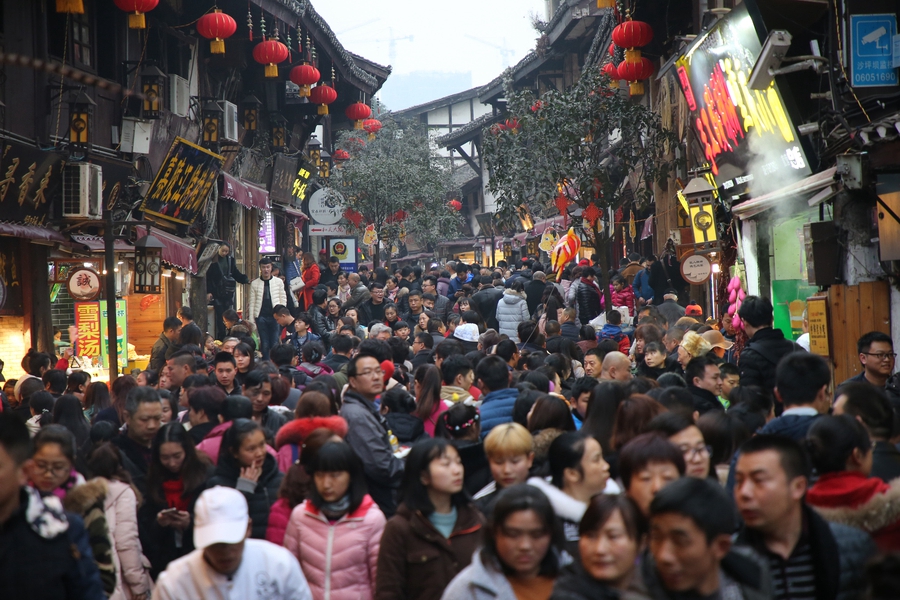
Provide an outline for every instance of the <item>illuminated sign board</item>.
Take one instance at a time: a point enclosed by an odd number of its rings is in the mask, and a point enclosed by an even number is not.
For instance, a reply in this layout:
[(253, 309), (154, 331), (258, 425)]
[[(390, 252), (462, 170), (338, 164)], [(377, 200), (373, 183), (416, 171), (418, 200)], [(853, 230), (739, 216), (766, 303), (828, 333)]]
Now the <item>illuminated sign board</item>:
[(754, 182), (754, 191), (759, 193), (758, 187), (769, 185), (780, 187), (810, 174), (811, 170), (793, 124), (788, 115), (781, 95), (774, 81), (767, 90), (751, 90), (746, 83), (761, 49), (760, 39), (745, 3), (735, 8), (709, 31), (696, 39), (676, 63), (676, 73), (690, 112), (690, 121), (694, 128), (706, 159), (719, 186), (733, 187), (736, 181)]
[(191, 225), (205, 207), (208, 196), (224, 163), (224, 157), (211, 152), (180, 137), (176, 137), (144, 200), (140, 210), (148, 214), (180, 224)]

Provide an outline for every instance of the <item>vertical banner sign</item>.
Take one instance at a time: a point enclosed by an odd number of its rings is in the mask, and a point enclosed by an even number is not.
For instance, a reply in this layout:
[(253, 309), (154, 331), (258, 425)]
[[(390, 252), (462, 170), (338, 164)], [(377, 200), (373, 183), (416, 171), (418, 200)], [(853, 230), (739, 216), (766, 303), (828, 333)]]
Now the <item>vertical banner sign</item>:
[(275, 233), (275, 229), (274, 220), (271, 212), (266, 212), (259, 230), (259, 254), (271, 254), (276, 252)]
[(291, 191), (292, 198), (295, 206), (300, 207), (301, 203), (307, 199), (309, 181), (311, 177), (313, 167), (308, 163), (301, 159), (295, 175)]
[(100, 302), (75, 302), (75, 325), (77, 332), (76, 355), (93, 358), (101, 356)]
[(858, 87), (898, 86), (898, 76), (893, 64), (893, 38), (897, 33), (897, 14), (854, 14), (850, 16), (852, 86)]
[(828, 322), (828, 318), (827, 299), (824, 297), (812, 297), (807, 299), (807, 310), (810, 339), (810, 352), (825, 357), (829, 357)]
[[(125, 300), (116, 300), (115, 304), (116, 318), (116, 331), (115, 340), (118, 356), (118, 363), (121, 367), (126, 364), (128, 359), (127, 344), (127, 312)], [(103, 341), (100, 346), (102, 359), (104, 365), (108, 365), (108, 357), (110, 344), (113, 338), (108, 333), (107, 322), (107, 302), (104, 301), (100, 303), (100, 334)]]
[(204, 209), (207, 198), (224, 163), (224, 157), (211, 152), (180, 137), (176, 137), (141, 206), (140, 210), (148, 214), (173, 222), (190, 226)]
[(330, 256), (334, 256), (339, 259), (341, 269), (347, 272), (357, 272), (358, 268), (357, 265), (356, 238), (331, 238), (329, 241)]

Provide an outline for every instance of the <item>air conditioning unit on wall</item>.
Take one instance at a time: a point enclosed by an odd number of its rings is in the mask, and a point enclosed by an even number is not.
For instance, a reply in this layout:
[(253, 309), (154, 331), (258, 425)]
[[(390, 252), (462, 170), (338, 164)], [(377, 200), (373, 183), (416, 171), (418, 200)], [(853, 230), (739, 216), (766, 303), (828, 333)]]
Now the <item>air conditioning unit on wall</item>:
[(231, 102), (225, 101), (223, 103), (224, 111), (222, 133), (222, 140), (224, 141), (237, 143), (238, 139), (238, 113), (237, 106)]
[(62, 218), (102, 219), (102, 168), (98, 165), (86, 163), (68, 164), (63, 170), (62, 203)]
[(189, 112), (190, 102), (190, 89), (188, 80), (178, 75), (170, 74), (169, 77), (170, 111), (174, 114), (181, 117), (187, 117)]

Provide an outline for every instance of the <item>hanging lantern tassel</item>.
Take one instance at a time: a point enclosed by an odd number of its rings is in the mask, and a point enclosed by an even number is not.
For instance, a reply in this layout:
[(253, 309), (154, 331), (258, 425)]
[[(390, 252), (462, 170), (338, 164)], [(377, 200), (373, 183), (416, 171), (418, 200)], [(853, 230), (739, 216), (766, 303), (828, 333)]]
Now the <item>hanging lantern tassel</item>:
[(158, 4), (159, 0), (114, 0), (115, 5), (120, 9), (128, 13), (128, 25), (130, 29), (146, 29), (145, 13), (155, 9)]
[(84, 14), (83, 0), (56, 0), (56, 13), (79, 14)]
[(597, 9), (610, 8), (615, 8), (615, 0), (597, 0)]
[(205, 38), (210, 39), (210, 52), (213, 54), (225, 54), (225, 44), (224, 39), (233, 35), (237, 29), (237, 25), (234, 19), (220, 10), (216, 9), (211, 13), (207, 13), (200, 18), (197, 24), (197, 30), (199, 34)]

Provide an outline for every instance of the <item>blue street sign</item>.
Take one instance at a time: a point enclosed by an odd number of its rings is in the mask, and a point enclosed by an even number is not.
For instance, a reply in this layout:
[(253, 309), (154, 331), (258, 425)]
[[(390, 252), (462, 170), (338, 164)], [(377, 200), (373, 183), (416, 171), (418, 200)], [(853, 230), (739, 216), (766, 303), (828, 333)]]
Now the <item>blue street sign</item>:
[(898, 86), (897, 70), (892, 66), (892, 41), (897, 32), (897, 20), (895, 14), (856, 14), (850, 16), (852, 86), (857, 87), (869, 87)]

